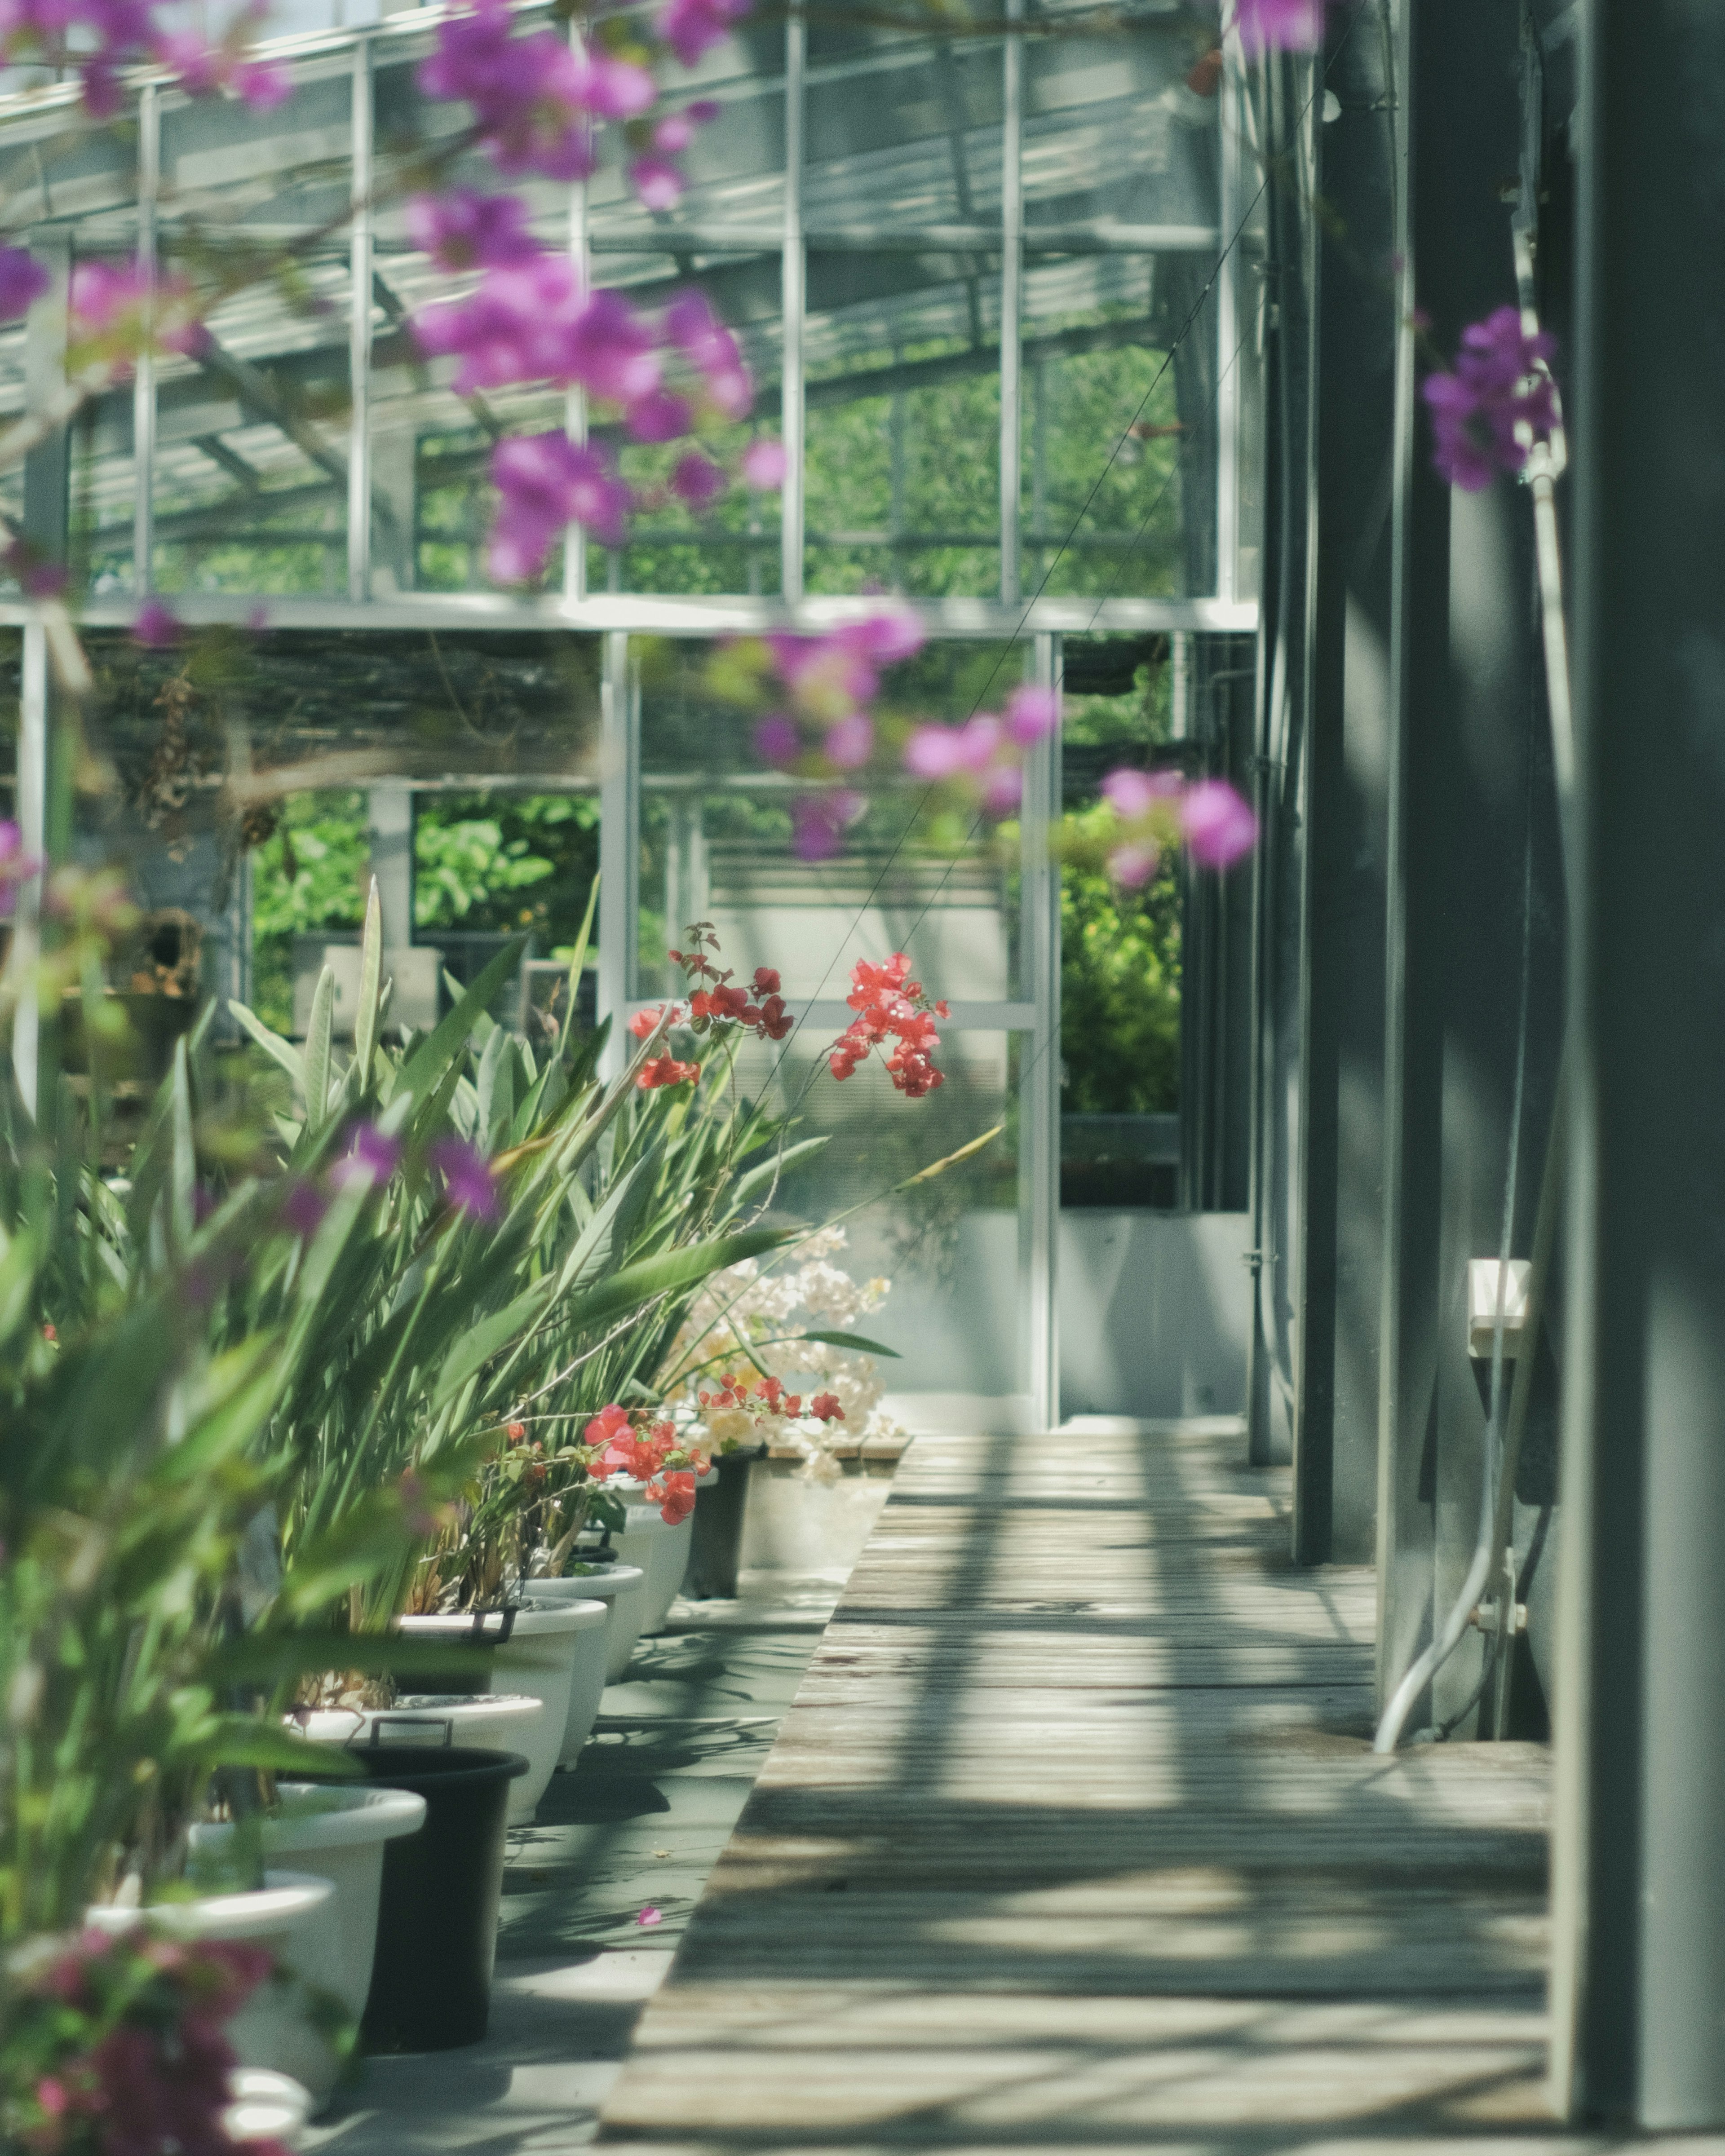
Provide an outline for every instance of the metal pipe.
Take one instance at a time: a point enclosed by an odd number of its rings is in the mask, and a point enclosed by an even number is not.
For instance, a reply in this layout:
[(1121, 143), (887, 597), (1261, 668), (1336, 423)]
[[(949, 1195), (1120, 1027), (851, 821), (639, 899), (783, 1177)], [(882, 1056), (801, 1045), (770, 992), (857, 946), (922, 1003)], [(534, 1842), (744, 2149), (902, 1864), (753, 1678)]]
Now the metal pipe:
[(1015, 605), (1021, 597), (1022, 576), (1020, 551), (1022, 321), (1024, 197), (1022, 165), (1023, 41), (1014, 27), (1022, 20), (1023, 0), (1006, 0), (1007, 33), (1003, 41), (1002, 198), (999, 377), (1000, 426), (999, 485), (1000, 593), (1003, 604)]
[(373, 121), (371, 41), (362, 38), (354, 49), (352, 102), (352, 182), (349, 454), (347, 466), (347, 586), (350, 600), (363, 601), (370, 593), (372, 525), (370, 433), (370, 380), (373, 304), (372, 275), (373, 213), (372, 210)]
[(803, 331), (806, 305), (806, 256), (803, 224), (803, 151), (807, 24), (799, 14), (792, 14), (786, 23), (784, 223), (782, 264), (782, 355), (780, 417), (787, 465), (781, 499), (781, 591), (786, 600), (799, 600), (803, 592), (803, 531), (805, 485)]
[[(141, 596), (153, 589), (153, 503), (156, 434), (156, 372), (153, 355), (146, 341), (136, 361), (133, 393), (133, 588)], [(150, 82), (141, 90), (138, 110), (138, 228), (136, 259), (141, 280), (147, 287), (153, 283), (157, 258), (157, 210), (160, 166), (160, 93), (158, 85)]]

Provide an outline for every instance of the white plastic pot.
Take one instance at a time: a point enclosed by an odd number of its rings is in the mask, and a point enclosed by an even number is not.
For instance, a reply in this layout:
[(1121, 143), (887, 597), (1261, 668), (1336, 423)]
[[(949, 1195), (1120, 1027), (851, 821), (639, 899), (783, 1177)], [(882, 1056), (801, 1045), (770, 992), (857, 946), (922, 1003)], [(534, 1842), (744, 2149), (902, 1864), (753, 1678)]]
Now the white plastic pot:
[[(334, 1887), (341, 1960), (333, 1989), (356, 2023), (363, 2012), (372, 1976), (384, 1843), (420, 1829), (427, 1809), (424, 1796), (366, 1783), (350, 1787), (286, 1782), (279, 1784), (280, 1805), (260, 1822), (265, 1859), (289, 1862), (299, 1872), (328, 1879)], [(195, 1876), (231, 1862), (239, 1830), (228, 1825), (198, 1825), (191, 1832), (191, 1868)]]
[(85, 1912), (90, 1927), (119, 1937), (145, 1919), (172, 1935), (189, 1941), (241, 1941), (266, 1947), (278, 1963), (278, 1974), (259, 1987), (224, 2031), (242, 2066), (270, 2070), (301, 2083), (318, 2105), (327, 2100), (337, 2070), (335, 2055), (316, 2020), (311, 1993), (335, 1994), (341, 1965), (341, 1944), (334, 1885), (327, 1879), (295, 1871), (268, 1869), (264, 1888), (152, 1905), (147, 1911), (98, 1905)]
[(265, 2069), (238, 2066), (230, 2071), (228, 2079), (228, 2103), (222, 2115), (223, 2128), (231, 2141), (242, 2144), (261, 2140), (275, 2141), (292, 2149), (300, 2146), (300, 2136), (311, 2112), (312, 2099), (307, 2089), (289, 2076)]
[(646, 1615), (646, 1573), (640, 1566), (621, 1563), (596, 1563), (560, 1578), (534, 1578), (526, 1583), (530, 1599), (564, 1603), (588, 1598), (607, 1603), (604, 1683), (619, 1682), (627, 1670), (641, 1635)]
[[(602, 1642), (606, 1609), (603, 1603), (583, 1599), (559, 1605), (484, 1613), (477, 1621), (470, 1615), (408, 1617), (400, 1620), (403, 1634), (423, 1639), (439, 1638), (491, 1647), (492, 1681), (500, 1691), (537, 1697), (544, 1703), (545, 1722), (534, 1732), (533, 1748), (521, 1744), (530, 1759), (530, 1773), (513, 1785), (508, 1817), (514, 1825), (531, 1820), (564, 1749), (578, 1652), (575, 1635), (597, 1631)], [(603, 1658), (598, 1676), (603, 1686)]]
[[(524, 1686), (508, 1693), (403, 1695), (388, 1709), (329, 1708), (296, 1717), (295, 1725), (311, 1738), (368, 1749), (398, 1746), (463, 1746), (515, 1753), (528, 1759), (528, 1773), (512, 1784), (508, 1819), (512, 1825), (530, 1817), (557, 1764), (562, 1725), (553, 1723), (543, 1698)], [(408, 1620), (404, 1624), (454, 1622), (466, 1627), (469, 1620)], [(531, 1793), (525, 1804), (517, 1794), (525, 1789)]]
[(573, 1634), (570, 1690), (558, 1763), (562, 1766), (574, 1766), (597, 1719), (607, 1678), (609, 1609), (607, 1603), (591, 1598), (559, 1599), (542, 1597), (536, 1591), (523, 1597), (523, 1613), (537, 1609), (577, 1610), (584, 1613), (582, 1626)]
[(622, 1533), (611, 1536), (612, 1544), (620, 1562), (641, 1568), (646, 1573), (643, 1632), (649, 1635), (660, 1630), (682, 1584), (687, 1568), (694, 1523), (692, 1512), (674, 1527), (664, 1521), (660, 1506), (613, 1483), (625, 1505), (625, 1525)]

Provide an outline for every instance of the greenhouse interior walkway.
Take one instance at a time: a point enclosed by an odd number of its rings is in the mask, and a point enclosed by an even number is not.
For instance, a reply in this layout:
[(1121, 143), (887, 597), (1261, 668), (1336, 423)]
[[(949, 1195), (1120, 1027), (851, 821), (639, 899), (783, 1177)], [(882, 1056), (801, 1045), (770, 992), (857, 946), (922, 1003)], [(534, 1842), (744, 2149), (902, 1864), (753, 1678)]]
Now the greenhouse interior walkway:
[(1370, 1569), (1289, 1566), (1286, 1471), (1247, 1467), (1238, 1422), (1070, 1424), (1059, 1440), (922, 1438), (905, 1459), (888, 1503), (602, 2111), (601, 2138), (669, 2156), (711, 2152), (1153, 2148), (1311, 2149), (1603, 2146), (1552, 2127), (1543, 2106), (1547, 1754), (1523, 1744), (1424, 1747), (1385, 1761), (1369, 1753), (1373, 1588)]

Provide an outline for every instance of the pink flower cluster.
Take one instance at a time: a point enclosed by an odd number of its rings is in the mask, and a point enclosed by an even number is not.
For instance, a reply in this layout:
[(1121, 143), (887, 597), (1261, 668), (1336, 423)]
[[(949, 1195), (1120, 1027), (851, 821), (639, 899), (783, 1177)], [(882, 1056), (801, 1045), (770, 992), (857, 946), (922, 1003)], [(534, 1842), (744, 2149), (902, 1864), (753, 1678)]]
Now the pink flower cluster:
[(51, 280), (50, 273), (24, 249), (0, 247), (0, 321), (13, 320), (23, 314), (49, 290)]
[(1549, 333), (1526, 334), (1518, 309), (1507, 305), (1464, 331), (1455, 368), (1429, 375), (1421, 390), (1432, 417), (1435, 465), (1441, 477), (1464, 491), (1479, 492), (1491, 485), (1499, 472), (1520, 473), (1535, 442), (1548, 440), (1557, 424), (1555, 392), (1548, 368), (1556, 345)]
[(204, 347), (208, 336), (199, 318), (199, 302), (188, 278), (179, 273), (154, 275), (131, 262), (118, 265), (93, 260), (80, 264), (72, 272), (69, 287), (69, 364), (74, 370), (105, 364), (115, 379), (123, 377), (141, 356), (165, 352), (193, 356)]
[(1327, 0), (1235, 0), (1235, 22), (1243, 49), (1252, 57), (1268, 50), (1317, 51), (1323, 42)]
[(440, 25), (436, 47), (418, 69), (419, 87), (431, 99), (465, 101), (474, 108), (480, 140), (500, 172), (510, 176), (532, 173), (566, 182), (588, 177), (594, 168), (591, 126), (594, 120), (629, 121), (645, 111), (656, 100), (657, 87), (647, 67), (605, 52), (578, 53), (556, 31), (546, 28), (516, 37), (507, 0), (480, 0), (471, 12), (449, 13)]
[(1189, 783), (1177, 771), (1122, 768), (1107, 775), (1101, 790), (1116, 815), (1119, 832), (1108, 853), (1108, 866), (1116, 880), (1128, 888), (1142, 886), (1155, 874), (1165, 846), (1183, 841), (1190, 857), (1204, 867), (1224, 868), (1251, 850), (1257, 839), (1257, 819), (1250, 804), (1227, 781), (1208, 778)]
[(830, 1050), (828, 1061), (835, 1081), (850, 1077), (873, 1049), (891, 1040), (894, 1045), (884, 1060), (894, 1087), (912, 1098), (922, 1097), (943, 1083), (943, 1076), (929, 1059), (940, 1041), (933, 1019), (949, 1016), (947, 1003), (929, 999), (917, 980), (909, 978), (910, 960), (900, 952), (880, 966), (861, 960), (853, 968), (848, 1005), (859, 1014)]
[(0, 9), (0, 58), (11, 64), (37, 64), (64, 69), (79, 76), (86, 110), (94, 120), (112, 120), (121, 108), (121, 70), (151, 61), (173, 72), (193, 96), (231, 91), (256, 110), (278, 105), (290, 93), (290, 81), (284, 68), (252, 58), (249, 43), (261, 23), (264, 9), (252, 0), (234, 17), (223, 38), (213, 45), (193, 31), (169, 31), (157, 23), (152, 0), (5, 0)]
[(25, 852), (19, 824), (11, 819), (0, 819), (0, 920), (8, 917), (13, 911), (18, 887), (39, 873), (43, 865), (39, 859)]
[[(269, 1952), (248, 1943), (214, 1941), (184, 1943), (141, 1933), (117, 1939), (92, 1930), (79, 1936), (22, 1986), (13, 1999), (13, 2041), (31, 2057), (34, 2071), (16, 2111), (21, 2145), (39, 2156), (100, 2147), (105, 2156), (156, 2156), (170, 2148), (187, 2156), (230, 2156), (234, 2146), (222, 2123), (235, 2055), (223, 2028), (274, 1968)], [(246, 2143), (250, 2156), (288, 2156), (279, 2142)]]
[(914, 775), (935, 782), (955, 783), (976, 798), (988, 814), (1006, 816), (1019, 806), (1022, 797), (1024, 749), (1056, 730), (1060, 715), (1059, 700), (1054, 690), (1025, 685), (1014, 691), (1003, 714), (977, 713), (958, 727), (926, 723), (911, 734), (904, 750), (904, 767)]

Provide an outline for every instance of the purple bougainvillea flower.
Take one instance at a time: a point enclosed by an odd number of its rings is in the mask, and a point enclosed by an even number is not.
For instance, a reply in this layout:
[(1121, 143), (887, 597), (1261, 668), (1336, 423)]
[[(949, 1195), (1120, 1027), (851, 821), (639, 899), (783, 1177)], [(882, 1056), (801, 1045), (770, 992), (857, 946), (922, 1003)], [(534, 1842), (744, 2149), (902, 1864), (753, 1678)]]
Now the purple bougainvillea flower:
[(1177, 801), (1183, 790), (1183, 781), (1178, 773), (1168, 770), (1147, 772), (1132, 767), (1122, 767), (1106, 775), (1100, 791), (1122, 819), (1131, 821), (1146, 816), (1158, 804)]
[(466, 1141), (452, 1136), (439, 1140), (430, 1148), (430, 1163), (442, 1178), (446, 1201), (456, 1209), (489, 1220), (496, 1218), (501, 1209), (501, 1194), (486, 1158)]
[(663, 156), (647, 156), (634, 160), (629, 167), (629, 178), (643, 205), (652, 213), (665, 213), (674, 208), (685, 191), (685, 177), (679, 168)]
[(1235, 20), (1242, 47), (1248, 54), (1255, 55), (1266, 50), (1314, 51), (1320, 48), (1323, 41), (1326, 0), (1236, 0)]
[(373, 1123), (361, 1123), (352, 1129), (347, 1152), (331, 1168), (330, 1181), (338, 1188), (362, 1176), (376, 1183), (388, 1181), (399, 1164), (403, 1151), (402, 1142), (381, 1132)]
[(304, 1238), (315, 1233), (328, 1210), (328, 1200), (313, 1183), (297, 1178), (289, 1184), (283, 1196), (280, 1215), (283, 1226), (291, 1234)]
[(1181, 818), (1187, 848), (1193, 859), (1203, 866), (1226, 867), (1252, 850), (1257, 838), (1257, 820), (1250, 804), (1226, 781), (1205, 778), (1189, 788), (1181, 803)]
[(405, 206), (405, 223), (413, 244), (446, 270), (509, 267), (536, 259), (544, 251), (527, 226), (530, 213), (526, 201), (516, 195), (487, 196), (466, 188), (453, 188), (444, 193), (412, 197)]
[(655, 25), (658, 33), (685, 67), (693, 67), (707, 50), (723, 39), (732, 25), (749, 12), (751, 0), (669, 0), (657, 15)]
[(159, 599), (149, 599), (141, 607), (132, 623), (131, 634), (136, 641), (146, 648), (161, 649), (171, 647), (178, 641), (182, 634), (182, 625), (166, 603)]
[(51, 280), (49, 270), (35, 260), (25, 249), (0, 248), (0, 320), (10, 320), (23, 314), (49, 288)]
[(1481, 491), (1501, 473), (1520, 473), (1535, 442), (1548, 439), (1557, 424), (1556, 401), (1548, 365), (1555, 354), (1555, 341), (1548, 334), (1527, 335), (1518, 310), (1507, 305), (1464, 330), (1454, 370), (1435, 372), (1424, 382), (1421, 393), (1432, 417), (1434, 465), (1445, 480), (1466, 492)]
[(698, 451), (691, 450), (680, 458), (672, 474), (670, 483), (673, 492), (696, 514), (704, 514), (725, 494), (727, 483), (724, 472), (716, 463)]
[(1014, 741), (1027, 745), (1046, 737), (1059, 727), (1060, 703), (1055, 690), (1026, 684), (1014, 690), (1008, 701), (1004, 716), (1007, 731)]
[(15, 578), (26, 598), (39, 601), (59, 598), (64, 593), (69, 579), (66, 564), (46, 558), (28, 538), (21, 537), (5, 548), (0, 558)]
[(593, 532), (607, 547), (620, 544), (631, 495), (600, 446), (574, 444), (559, 430), (538, 435), (505, 438), (494, 449), (490, 471), (501, 495), (487, 555), (491, 574), (500, 583), (522, 583), (541, 572), (557, 536), (572, 521)]
[(847, 788), (800, 798), (793, 804), (793, 849), (798, 858), (809, 863), (832, 859), (840, 850), (845, 831), (866, 811), (866, 798)]
[(794, 763), (801, 752), (801, 737), (794, 721), (784, 713), (772, 713), (763, 716), (756, 724), (753, 735), (755, 747), (763, 761), (774, 768), (784, 768)]
[(741, 462), (742, 475), (747, 485), (752, 490), (762, 492), (776, 491), (783, 486), (788, 467), (788, 456), (783, 441), (764, 436), (751, 442), (744, 451)]
[(635, 1921), (638, 1927), (651, 1928), (658, 1925), (663, 1922), (662, 1912), (657, 1907), (649, 1904), (643, 1907)]
[(824, 740), (824, 752), (829, 762), (842, 770), (855, 770), (866, 764), (873, 752), (875, 736), (873, 722), (865, 712), (857, 711), (849, 714), (828, 728)]

